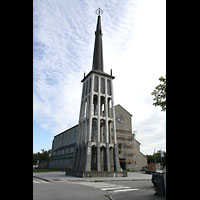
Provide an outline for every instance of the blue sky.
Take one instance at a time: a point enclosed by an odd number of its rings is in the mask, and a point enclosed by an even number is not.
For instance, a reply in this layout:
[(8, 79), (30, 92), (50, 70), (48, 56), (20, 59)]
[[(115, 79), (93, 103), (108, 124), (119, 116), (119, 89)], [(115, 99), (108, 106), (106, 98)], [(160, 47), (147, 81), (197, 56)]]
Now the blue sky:
[(111, 68), (115, 77), (114, 82), (114, 99), (115, 105), (120, 104), (133, 115), (132, 120), (133, 130), (137, 130), (136, 138), (141, 144), (141, 151), (145, 154), (152, 154), (155, 149), (166, 150), (166, 112), (161, 112), (161, 108), (152, 106), (153, 100), (151, 93), (155, 87), (159, 82), (158, 77), (166, 75), (166, 0), (92, 0), (33, 0), (33, 6), (34, 10), (33, 15), (33, 120), (33, 152), (37, 152), (43, 149), (50, 149), (52, 145), (52, 141), (54, 136), (78, 123), (82, 86), (81, 82), (84, 72), (87, 74), (92, 68), (92, 63), (97, 16), (94, 11), (100, 7), (103, 11), (102, 19), (103, 43), (104, 71), (109, 74)]

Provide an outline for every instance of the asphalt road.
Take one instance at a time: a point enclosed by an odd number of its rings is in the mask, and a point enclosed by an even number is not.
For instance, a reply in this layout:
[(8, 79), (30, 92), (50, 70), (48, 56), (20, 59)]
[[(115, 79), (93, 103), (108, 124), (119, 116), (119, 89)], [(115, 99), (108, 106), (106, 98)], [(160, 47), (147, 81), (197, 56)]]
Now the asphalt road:
[(33, 200), (95, 200), (135, 200), (163, 200), (166, 198), (159, 198), (153, 194), (155, 194), (155, 188), (152, 184), (150, 180), (136, 181), (113, 181), (99, 182), (77, 181), (62, 180), (56, 179), (52, 180), (48, 182), (44, 180), (36, 178), (33, 178)]

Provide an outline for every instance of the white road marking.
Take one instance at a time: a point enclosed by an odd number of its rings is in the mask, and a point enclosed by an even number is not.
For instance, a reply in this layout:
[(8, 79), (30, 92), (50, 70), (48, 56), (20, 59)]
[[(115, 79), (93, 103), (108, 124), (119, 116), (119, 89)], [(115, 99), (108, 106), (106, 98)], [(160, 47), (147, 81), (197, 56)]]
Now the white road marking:
[(33, 180), (34, 183), (40, 183), (38, 182)]
[(33, 179), (33, 183), (50, 183), (46, 181), (34, 181)]
[(121, 190), (115, 190), (112, 192), (122, 192), (133, 191), (137, 191), (139, 189), (123, 189)]
[(113, 187), (122, 186), (120, 185), (115, 185), (111, 184), (113, 185), (108, 185), (96, 186), (92, 186), (96, 188), (102, 188)]
[(126, 188), (126, 189), (131, 187), (112, 187), (114, 188), (102, 188), (101, 190), (105, 191), (114, 190), (121, 189), (125, 189)]
[[(99, 189), (103, 191), (107, 191), (115, 193), (118, 192), (125, 192), (132, 191), (136, 191), (139, 189), (135, 189), (128, 187), (127, 187), (120, 185), (111, 184), (107, 183), (91, 182), (77, 182), (74, 184), (79, 184), (92, 187)], [(37, 181), (33, 180), (33, 183), (50, 183), (50, 182), (44, 181)], [(61, 180), (59, 181), (50, 181), (54, 183), (65, 182), (70, 182), (65, 180)]]
[(114, 187), (118, 187), (122, 186), (123, 187), (122, 185), (109, 184), (103, 183), (87, 182), (78, 182), (78, 184), (85, 185), (86, 186), (90, 186), (95, 188), (99, 188)]
[(81, 185), (93, 187), (99, 189), (103, 191), (116, 192), (122, 192), (135, 191), (139, 189), (133, 189), (129, 187), (126, 187), (122, 185), (118, 185), (107, 183), (91, 182), (78, 182), (75, 184), (81, 184)]
[(63, 182), (61, 183), (65, 182), (69, 182), (65, 180), (61, 180), (59, 181), (51, 181), (52, 183), (56, 183)]
[(44, 181), (40, 181), (40, 183), (49, 183), (51, 182)]

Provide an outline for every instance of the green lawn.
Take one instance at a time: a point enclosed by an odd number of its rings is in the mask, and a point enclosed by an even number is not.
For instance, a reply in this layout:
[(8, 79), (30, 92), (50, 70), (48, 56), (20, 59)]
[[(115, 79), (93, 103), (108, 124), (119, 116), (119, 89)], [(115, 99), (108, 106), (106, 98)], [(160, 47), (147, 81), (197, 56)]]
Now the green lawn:
[(33, 169), (34, 174), (36, 172), (51, 172), (62, 171), (64, 170), (54, 169)]

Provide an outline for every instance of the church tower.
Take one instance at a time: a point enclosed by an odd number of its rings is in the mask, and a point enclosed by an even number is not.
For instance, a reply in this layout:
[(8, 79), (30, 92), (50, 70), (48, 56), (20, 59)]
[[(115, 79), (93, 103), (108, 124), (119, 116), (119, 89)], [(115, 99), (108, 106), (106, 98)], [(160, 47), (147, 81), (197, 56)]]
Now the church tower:
[(96, 12), (98, 16), (96, 29), (95, 34), (95, 40), (94, 49), (92, 70), (85, 76), (81, 82), (83, 83), (81, 102), (79, 119), (78, 130), (78, 140), (71, 174), (78, 176), (84, 177), (103, 176), (127, 176), (127, 172), (121, 172), (119, 160), (116, 134), (115, 113), (114, 106), (113, 83), (114, 76), (112, 76), (112, 70), (110, 75), (104, 72), (103, 59), (102, 31), (101, 24), (101, 18), (102, 10), (99, 8)]

